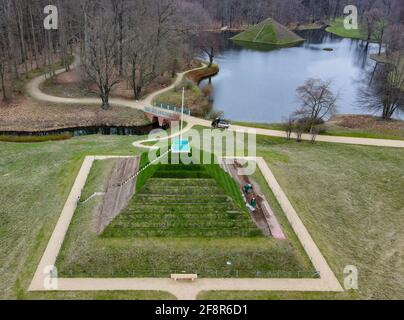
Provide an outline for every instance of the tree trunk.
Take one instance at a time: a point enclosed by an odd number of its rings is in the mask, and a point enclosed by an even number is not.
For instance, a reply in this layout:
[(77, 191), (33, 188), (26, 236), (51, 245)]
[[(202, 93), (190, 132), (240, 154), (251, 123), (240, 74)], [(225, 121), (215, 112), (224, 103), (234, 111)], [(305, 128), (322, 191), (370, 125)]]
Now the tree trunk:
[(52, 48), (53, 44), (52, 43), (52, 32), (50, 29), (47, 33), (48, 39), (48, 68), (50, 77), (53, 78), (55, 75), (53, 67), (54, 67), (53, 65)]
[(214, 57), (214, 51), (213, 46), (210, 50), (210, 53), (208, 54), (209, 56), (209, 63), (208, 67), (211, 67), (213, 65)]
[(19, 75), (18, 70), (15, 54), (13, 54), (11, 48), (14, 47), (14, 37), (10, 26), (11, 24), (11, 17), (10, 19), (11, 11), (11, 1), (3, 1), (3, 4), (4, 12), (7, 12), (6, 21), (5, 25), (8, 43), (8, 47), (7, 51), (8, 55), (8, 58), (10, 62), (10, 69), (13, 73), (14, 79), (19, 79)]
[(140, 86), (135, 86), (134, 91), (135, 100), (140, 100), (141, 98), (142, 87)]
[(3, 101), (7, 102), (8, 101), (8, 97), (6, 91), (4, 75), (5, 71), (4, 69), (4, 65), (1, 65), (0, 68), (0, 77), (3, 95)]
[(123, 74), (123, 14), (124, 13), (120, 12), (119, 19), (119, 76), (122, 76)]
[(24, 32), (23, 17), (22, 9), (19, 2), (14, 2), (15, 7), (15, 11), (17, 16), (17, 27), (20, 40), (21, 59), (24, 64), (26, 74), (28, 74), (27, 55), (25, 44)]
[(88, 17), (87, 10), (88, 4), (86, 0), (85, 3), (83, 6), (84, 24), (84, 41), (83, 52), (83, 56), (85, 60), (87, 59), (88, 49), (89, 44), (88, 29)]
[(385, 120), (391, 120), (393, 114), (393, 110), (390, 106), (386, 105), (383, 108), (383, 113), (382, 118)]
[(104, 92), (100, 95), (102, 102), (102, 106), (100, 107), (104, 110), (105, 110), (109, 109), (110, 105), (109, 104), (109, 94), (105, 92)]
[(32, 43), (34, 55), (36, 66), (37, 70), (39, 67), (38, 59), (39, 57), (37, 42), (35, 32), (33, 16), (32, 11), (32, 7), (30, 2), (28, 2), (28, 6), (30, 18), (31, 31), (32, 35), (33, 45)]

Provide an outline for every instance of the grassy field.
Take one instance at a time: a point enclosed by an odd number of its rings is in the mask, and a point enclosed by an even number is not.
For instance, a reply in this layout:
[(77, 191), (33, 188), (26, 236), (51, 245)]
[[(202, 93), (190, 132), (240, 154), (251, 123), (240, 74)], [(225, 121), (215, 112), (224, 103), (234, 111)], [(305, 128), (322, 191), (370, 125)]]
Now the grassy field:
[[(320, 127), (322, 131), (319, 135), (341, 136), (363, 138), (383, 139), (400, 140), (404, 140), (404, 122), (401, 129), (397, 128), (387, 128), (373, 126), (368, 128), (352, 128), (344, 127), (326, 122), (325, 124)], [(263, 129), (276, 130), (285, 130), (285, 125), (281, 123), (263, 123), (241, 122), (232, 122), (233, 125), (236, 125)]]
[[(359, 268), (359, 290), (356, 294), (290, 293), (257, 292), (245, 293), (212, 293), (215, 297), (259, 298), (302, 299), (327, 298), (331, 299), (344, 298), (403, 298), (404, 270), (403, 255), (404, 249), (402, 191), (404, 187), (404, 150), (396, 149), (320, 143), (298, 143), (281, 139), (260, 137), (257, 142), (258, 154), (264, 157), (322, 252), (339, 279), (343, 280), (342, 272), (345, 265), (352, 264)], [(132, 155), (141, 152), (133, 149), (132, 142), (143, 137), (88, 136), (62, 141), (27, 144), (0, 142), (0, 195), (2, 223), (0, 227), (0, 295), (1, 299), (20, 298), (79, 298), (104, 298), (106, 293), (50, 293), (27, 294), (26, 290), (51, 234), (85, 155), (98, 154)], [(108, 292), (106, 297), (132, 298), (143, 297), (145, 293), (118, 293)], [(164, 298), (164, 293), (149, 293), (147, 298)], [(254, 249), (261, 244), (254, 240), (247, 245)], [(148, 241), (151, 247), (157, 251), (157, 245)], [(265, 248), (261, 246), (256, 254), (263, 252)], [(202, 296), (207, 299), (211, 293), (207, 293)]]
[[(56, 223), (85, 155), (97, 154), (126, 155), (135, 155), (138, 151), (130, 144), (134, 141), (145, 137), (100, 136), (96, 135), (71, 139), (66, 141), (34, 143), (16, 143), (0, 142), (0, 213), (1, 217), (0, 232), (0, 299), (31, 298), (57, 298), (72, 297), (71, 293), (28, 294), (26, 291)], [(95, 298), (99, 297), (98, 293), (81, 293), (76, 297)], [(136, 297), (137, 293), (125, 294), (120, 292), (119, 297)], [(161, 294), (149, 294), (153, 298), (163, 297)], [(111, 292), (111, 297), (119, 296)], [(145, 297), (143, 292), (139, 297)]]
[(242, 291), (203, 291), (198, 294), (197, 299), (200, 300), (351, 300), (356, 299), (356, 295), (349, 292), (342, 293), (307, 292), (287, 292), (265, 291), (256, 291), (247, 293)]
[(335, 125), (327, 125), (325, 130), (324, 135), (336, 136), (355, 137), (362, 138), (381, 139), (400, 140), (404, 140), (404, 130), (380, 130), (371, 128), (367, 129), (342, 128), (342, 127)]
[(40, 136), (33, 136), (35, 135), (27, 136), (22, 136), (4, 135), (0, 135), (0, 141), (5, 142), (27, 143), (40, 142), (54, 141), (65, 140), (72, 138), (72, 134), (68, 133), (63, 133), (59, 134)]
[[(314, 271), (300, 246), (297, 251), (290, 241), (278, 241), (264, 237), (251, 220), (247, 211), (229, 196), (233, 189), (230, 185), (235, 183), (226, 173), (226, 177), (217, 174), (213, 177), (209, 174), (221, 169), (216, 165), (217, 169), (205, 169), (201, 166), (161, 165), (144, 184), (140, 191), (131, 201), (127, 209), (111, 223), (100, 237), (95, 234), (93, 222), (102, 200), (99, 198), (85, 206), (79, 207), (76, 212), (57, 262), (59, 273), (63, 276), (71, 277), (86, 276), (110, 276), (123, 277), (136, 276), (167, 277), (171, 274), (184, 271), (204, 277), (282, 277), (314, 276)], [(109, 164), (104, 163), (104, 170), (100, 170), (100, 164), (93, 168), (85, 191), (89, 194), (100, 190), (100, 186), (104, 185), (109, 175)], [(97, 177), (99, 183), (95, 183), (93, 177)], [(231, 260), (231, 266), (226, 264)]]
[(312, 298), (316, 296), (320, 298), (404, 299), (404, 266), (403, 259), (404, 245), (402, 192), (404, 188), (404, 150), (400, 149), (342, 145), (322, 143), (298, 143), (282, 139), (258, 137), (258, 153), (265, 158), (307, 228), (339, 280), (343, 283), (343, 270), (346, 265), (356, 265), (359, 271), (359, 290), (352, 295), (346, 292), (337, 295), (304, 293), (284, 293), (280, 296), (270, 292), (232, 293), (225, 292), (205, 293), (203, 297), (227, 298), (232, 297), (252, 299), (259, 298)]
[(70, 291), (68, 292), (33, 292), (26, 295), (25, 299), (34, 300), (176, 300), (177, 298), (173, 295), (167, 292), (161, 291), (96, 291), (92, 292), (74, 291)]
[(344, 28), (344, 18), (338, 18), (330, 24), (332, 25), (325, 30), (329, 32), (345, 38), (361, 39), (365, 39), (366, 38), (365, 34), (361, 31), (360, 27), (357, 29), (351, 29), (349, 30)]

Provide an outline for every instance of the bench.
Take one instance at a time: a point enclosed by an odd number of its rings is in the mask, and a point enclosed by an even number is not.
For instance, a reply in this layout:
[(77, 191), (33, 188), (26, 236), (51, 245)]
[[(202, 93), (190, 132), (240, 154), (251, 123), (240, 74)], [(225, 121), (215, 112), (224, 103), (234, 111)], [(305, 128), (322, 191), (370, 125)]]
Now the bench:
[(193, 281), (198, 278), (197, 274), (171, 274), (171, 279), (176, 280), (174, 281), (181, 280), (189, 280)]

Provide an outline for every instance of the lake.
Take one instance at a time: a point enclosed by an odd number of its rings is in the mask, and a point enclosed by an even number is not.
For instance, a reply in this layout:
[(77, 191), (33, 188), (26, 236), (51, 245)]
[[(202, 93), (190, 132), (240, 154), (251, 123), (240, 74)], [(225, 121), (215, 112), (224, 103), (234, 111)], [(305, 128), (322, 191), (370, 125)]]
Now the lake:
[[(299, 46), (290, 48), (283, 48), (270, 51), (263, 51), (241, 47), (228, 39), (235, 33), (216, 34), (221, 47), (220, 53), (214, 61), (220, 65), (220, 73), (211, 79), (213, 86), (213, 104), (215, 110), (223, 111), (226, 118), (235, 121), (266, 122), (279, 122), (284, 120), (295, 111), (298, 105), (295, 90), (309, 78), (332, 79), (334, 92), (339, 94), (338, 107), (338, 114), (351, 114), (368, 113), (357, 105), (359, 86), (365, 68), (372, 68), (375, 63), (368, 56), (378, 51), (378, 46), (372, 43), (366, 48), (366, 42), (338, 37), (323, 30), (311, 30), (298, 33), (308, 41)], [(200, 85), (205, 86), (209, 80), (205, 79)], [(324, 51), (323, 48), (332, 48), (334, 51)]]

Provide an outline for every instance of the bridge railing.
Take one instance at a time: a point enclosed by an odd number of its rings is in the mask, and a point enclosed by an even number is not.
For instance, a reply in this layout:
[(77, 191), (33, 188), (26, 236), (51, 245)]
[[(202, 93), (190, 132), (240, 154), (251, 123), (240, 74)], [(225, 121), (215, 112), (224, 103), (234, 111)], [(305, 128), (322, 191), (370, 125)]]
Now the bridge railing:
[[(179, 107), (171, 105), (158, 102), (154, 102), (153, 106), (159, 108), (166, 110), (167, 110), (175, 112), (181, 113), (181, 107)], [(190, 116), (191, 114), (191, 110), (187, 108), (184, 108), (184, 114)]]

